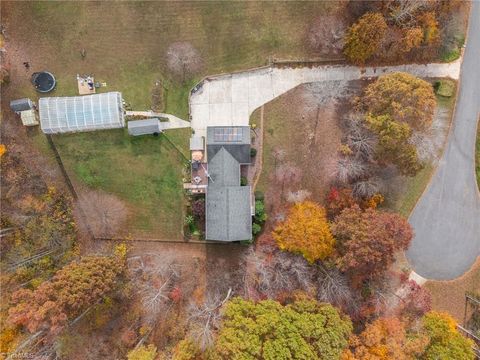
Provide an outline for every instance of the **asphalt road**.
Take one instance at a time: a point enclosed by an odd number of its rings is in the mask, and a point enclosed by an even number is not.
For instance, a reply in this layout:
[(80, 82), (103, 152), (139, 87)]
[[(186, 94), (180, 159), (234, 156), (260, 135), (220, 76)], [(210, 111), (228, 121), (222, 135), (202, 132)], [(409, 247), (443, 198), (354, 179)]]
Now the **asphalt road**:
[(480, 1), (473, 1), (466, 47), (460, 77), (460, 89), (454, 119), (445, 150), (436, 173), (427, 189), (414, 210), (409, 220), (415, 231), (415, 237), (406, 254), (408, 260), (416, 273), (426, 279), (447, 280), (456, 278), (468, 271), (480, 254), (480, 198), (474, 172), (475, 160), (474, 155), (477, 121), (480, 111)]

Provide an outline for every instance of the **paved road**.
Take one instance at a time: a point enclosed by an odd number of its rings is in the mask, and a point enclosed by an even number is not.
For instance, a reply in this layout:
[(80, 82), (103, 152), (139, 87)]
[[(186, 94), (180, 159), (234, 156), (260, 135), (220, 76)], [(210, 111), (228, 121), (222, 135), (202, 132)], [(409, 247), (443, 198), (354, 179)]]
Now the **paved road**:
[(472, 265), (480, 254), (480, 199), (474, 173), (474, 149), (477, 121), (480, 111), (480, 2), (473, 1), (467, 43), (461, 70), (460, 89), (453, 125), (445, 151), (430, 185), (411, 215), (410, 220), (416, 235), (406, 255), (415, 272), (424, 278), (441, 280), (454, 279), (465, 273)]
[(205, 136), (207, 126), (248, 126), (250, 116), (254, 110), (300, 84), (324, 81), (345, 81), (378, 76), (387, 73), (399, 71), (408, 72), (421, 77), (450, 77), (458, 80), (460, 72), (460, 60), (449, 64), (407, 65), (380, 67), (369, 67), (365, 69), (353, 66), (321, 66), (309, 68), (284, 68), (270, 67), (213, 77), (203, 82), (199, 90), (190, 97), (191, 124), (196, 136)]

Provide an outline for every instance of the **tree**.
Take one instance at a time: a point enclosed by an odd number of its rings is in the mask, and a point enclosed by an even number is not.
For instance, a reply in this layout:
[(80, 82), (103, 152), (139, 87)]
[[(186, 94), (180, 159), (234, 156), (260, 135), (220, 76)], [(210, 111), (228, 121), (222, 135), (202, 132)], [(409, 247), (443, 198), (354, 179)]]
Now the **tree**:
[(155, 360), (157, 355), (157, 349), (153, 344), (147, 345), (149, 346), (142, 345), (132, 350), (128, 353), (127, 358), (129, 360)]
[(472, 348), (474, 343), (471, 340), (464, 337), (458, 332), (455, 320), (449, 314), (445, 313), (432, 311), (426, 314), (422, 319), (423, 327), (423, 331), (429, 339), (426, 349), (421, 358), (425, 360), (441, 360), (456, 359), (473, 360), (475, 356)]
[(385, 35), (387, 29), (387, 25), (384, 18), (381, 13), (367, 13), (348, 29), (345, 41), (344, 54), (353, 62), (362, 64), (378, 50)]
[(99, 191), (89, 191), (89, 192), (81, 195), (79, 199), (79, 204), (95, 236), (103, 237), (107, 237), (115, 235), (126, 220), (128, 216), (128, 210), (124, 202), (114, 195)]
[(380, 360), (384, 359), (407, 360), (417, 359), (424, 351), (427, 339), (421, 336), (413, 336), (407, 333), (405, 326), (398, 318), (381, 318), (376, 320), (372, 323), (367, 325), (365, 329), (356, 340), (353, 353), (356, 360)]
[(376, 148), (376, 156), (379, 161), (385, 163), (390, 163), (395, 165), (402, 175), (413, 176), (424, 166), (419, 162), (417, 151), (414, 145), (409, 142), (413, 131), (407, 123), (395, 122), (390, 115), (377, 115), (379, 116), (368, 115), (365, 119), (368, 128), (378, 136), (378, 140)]
[(226, 304), (223, 313), (223, 321), (215, 345), (214, 351), (217, 359), (263, 359), (267, 360), (286, 359), (339, 359), (341, 353), (348, 343), (348, 339), (352, 329), (350, 320), (329, 304), (322, 304), (312, 300), (297, 300), (286, 306), (271, 300), (264, 300), (257, 303), (239, 298), (235, 298)]
[(403, 46), (404, 52), (408, 52), (415, 48), (419, 47), (423, 41), (424, 37), (424, 35), (422, 29), (418, 27), (407, 29), (404, 32), (404, 37), (402, 42)]
[(187, 42), (175, 42), (170, 45), (167, 51), (167, 64), (169, 69), (177, 76), (181, 76), (183, 83), (187, 77), (195, 74), (201, 69), (202, 65), (202, 61), (199, 53), (197, 49)]
[(302, 290), (306, 292), (312, 287), (312, 279), (314, 270), (302, 256), (297, 255), (281, 251), (274, 246), (257, 246), (255, 250), (252, 246), (243, 257), (243, 268), (248, 269), (244, 275), (245, 291), (245, 297), (252, 299), (264, 298), (277, 299), (284, 293), (290, 293), (296, 290)]
[(50, 281), (45, 281), (36, 290), (22, 289), (12, 294), (12, 300), (15, 306), (9, 309), (9, 322), (15, 325), (25, 326), (31, 332), (42, 330), (47, 330), (54, 334), (60, 332), (68, 320), (77, 316), (90, 306), (102, 299), (115, 288), (117, 279), (124, 269), (124, 260), (117, 257), (87, 256), (64, 267), (56, 273)]
[(340, 188), (332, 187), (326, 198), (326, 206), (328, 217), (332, 220), (338, 215), (346, 208), (352, 207), (356, 202), (352, 195), (352, 190), (347, 188)]
[(328, 226), (325, 209), (310, 201), (304, 201), (306, 202), (294, 204), (291, 209), (288, 218), (282, 223), (276, 227), (272, 234), (280, 249), (301, 254), (311, 263), (319, 259), (322, 260), (332, 254), (335, 241)]
[(352, 207), (345, 209), (336, 219), (331, 229), (337, 240), (337, 248), (339, 252), (338, 265), (342, 271), (346, 271), (362, 280), (376, 277), (384, 273), (393, 262), (396, 251), (407, 249), (413, 236), (412, 229), (406, 220), (398, 214), (382, 212), (372, 209), (362, 210), (357, 204)]
[(436, 105), (436, 100), (433, 88), (431, 84), (408, 73), (399, 72), (381, 76), (374, 82), (367, 87), (361, 100), (365, 111), (372, 116), (389, 115), (394, 122), (399, 123), (406, 123), (413, 129), (425, 130), (430, 126), (433, 119)]

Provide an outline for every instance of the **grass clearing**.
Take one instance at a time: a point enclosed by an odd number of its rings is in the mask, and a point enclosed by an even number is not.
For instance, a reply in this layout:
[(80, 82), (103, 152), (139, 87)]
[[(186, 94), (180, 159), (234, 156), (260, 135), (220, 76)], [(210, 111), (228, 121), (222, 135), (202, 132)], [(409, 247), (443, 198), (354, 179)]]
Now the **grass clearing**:
[[(27, 89), (33, 88), (28, 82), (29, 76), (22, 67), (22, 61), (30, 61), (31, 71), (48, 70), (54, 73), (59, 81), (54, 95), (61, 96), (76, 94), (76, 73), (92, 73), (98, 81), (106, 82), (108, 86), (101, 91), (121, 91), (126, 101), (137, 111), (150, 107), (150, 92), (156, 80), (161, 80), (166, 89), (166, 111), (187, 119), (188, 107), (187, 99), (189, 89), (203, 76), (264, 65), (269, 57), (305, 59), (317, 55), (304, 45), (308, 28), (316, 17), (333, 12), (337, 6), (334, 2), (130, 2), (72, 2), (68, 1), (48, 2), (7, 2), (2, 2), (2, 20), (7, 29), (10, 44), (21, 44), (21, 49), (12, 65), (19, 70), (12, 79), (16, 86), (22, 85), (16, 95), (21, 97)], [(190, 42), (199, 52), (203, 65), (201, 71), (188, 77), (185, 83), (171, 76), (167, 66), (166, 53), (171, 44), (180, 41)], [(21, 26), (25, 18), (29, 19), (29, 26)], [(85, 57), (80, 56), (82, 48), (87, 52)]]
[[(74, 179), (78, 191), (83, 191), (82, 183), (88, 188), (104, 190), (117, 196), (129, 206), (130, 212), (126, 231), (119, 231), (120, 234), (128, 233), (133, 236), (157, 238), (176, 239), (180, 238), (183, 224), (183, 199), (182, 178), (184, 163), (181, 155), (163, 135), (156, 137), (150, 136), (132, 137), (123, 129), (59, 135), (54, 136), (54, 141), (70, 176)], [(184, 153), (188, 152), (188, 140), (190, 128), (166, 131), (169, 140)]]

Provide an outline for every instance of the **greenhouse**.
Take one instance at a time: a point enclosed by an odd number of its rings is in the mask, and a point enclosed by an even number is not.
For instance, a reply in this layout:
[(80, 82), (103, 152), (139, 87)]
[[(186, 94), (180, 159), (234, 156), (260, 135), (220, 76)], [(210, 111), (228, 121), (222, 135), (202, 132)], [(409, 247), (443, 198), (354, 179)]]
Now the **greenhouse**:
[(44, 97), (39, 100), (39, 108), (41, 128), (45, 134), (107, 129), (124, 127), (124, 116), (121, 93), (117, 92), (104, 93), (91, 95), (71, 97)]

